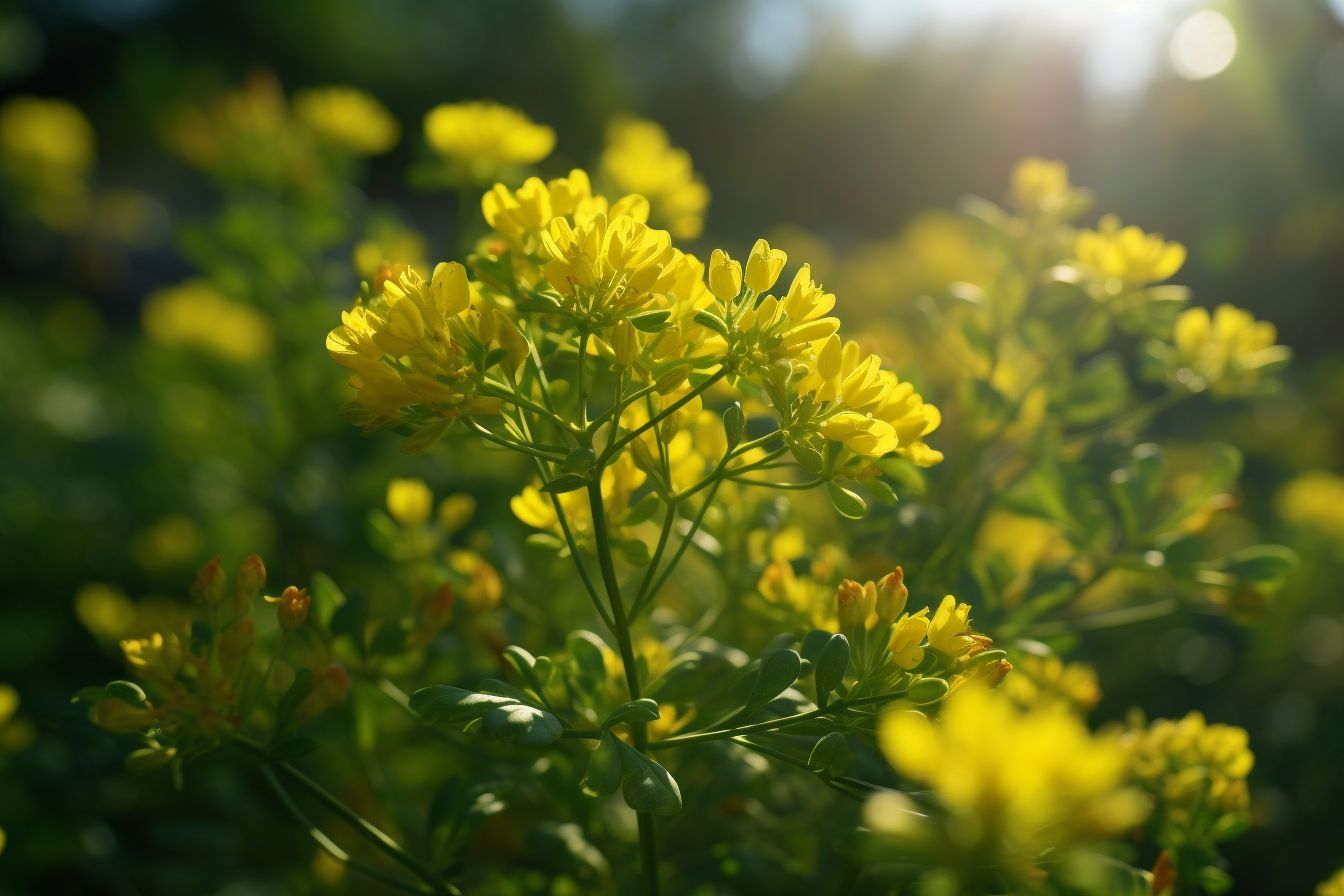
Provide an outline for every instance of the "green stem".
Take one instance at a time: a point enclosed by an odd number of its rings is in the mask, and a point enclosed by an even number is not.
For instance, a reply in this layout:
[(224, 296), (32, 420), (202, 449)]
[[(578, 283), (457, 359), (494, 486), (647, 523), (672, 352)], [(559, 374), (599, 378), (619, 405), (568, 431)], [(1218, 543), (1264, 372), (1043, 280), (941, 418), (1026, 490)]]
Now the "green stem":
[(437, 873), (405, 850), (383, 831), (356, 812), (310, 777), (288, 762), (275, 760), (264, 748), (242, 737), (234, 737), (234, 743), (283, 772), (315, 798), (381, 851), (412, 872), (429, 886), (434, 893), (444, 894), (451, 893), (452, 889), (442, 881)]
[[(638, 668), (625, 609), (616, 575), (599, 476), (587, 488), (599, 562), (614, 622), (613, 631), (618, 643), (630, 699), (637, 700), (641, 698)], [(650, 813), (637, 812), (640, 845), (642, 874), (647, 896), (657, 896), (659, 890), (657, 840), (654, 818)], [(631, 728), (635, 748), (643, 753), (648, 747), (646, 724), (633, 724)]]
[(597, 466), (602, 467), (625, 446), (693, 400), (726, 375), (726, 369), (721, 368), (679, 399), (671, 404), (660, 413), (609, 446), (603, 454)]
[(261, 766), (261, 772), (286, 809), (328, 855), (351, 870), (364, 875), (402, 892), (421, 894), (433, 892), (423, 887), (409, 882), (374, 867), (366, 865), (354, 859), (328, 835), (312, 822), (298, 805), (272, 770), (266, 766)]
[(905, 696), (905, 690), (835, 702), (827, 707), (730, 728), (699, 732), (663, 739), (649, 745), (650, 751), (709, 741), (733, 738), (752, 733), (772, 732), (821, 717), (838, 714), (853, 707), (890, 701)]

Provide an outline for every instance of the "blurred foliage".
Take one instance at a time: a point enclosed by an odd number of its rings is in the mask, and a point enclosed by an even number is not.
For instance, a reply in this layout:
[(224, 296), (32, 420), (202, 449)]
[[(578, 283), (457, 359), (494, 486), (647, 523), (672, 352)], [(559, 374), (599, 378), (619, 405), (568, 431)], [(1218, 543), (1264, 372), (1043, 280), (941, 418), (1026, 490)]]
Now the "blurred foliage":
[[(707, 258), (711, 246), (739, 247), (758, 231), (833, 292), (844, 329), (942, 411), (930, 444), (947, 458), (929, 471), (892, 456), (826, 491), (723, 494), (633, 646), (661, 689), (653, 740), (706, 731), (770, 654), (797, 648), (802, 677), (759, 717), (824, 704), (814, 630), (849, 633), (856, 659), (906, 655), (929, 682), (938, 634), (907, 620), (841, 619), (839, 580), (876, 580), (901, 563), (916, 606), (947, 629), (963, 600), (1012, 663), (993, 701), (959, 686), (941, 711), (763, 738), (756, 749), (719, 743), (672, 751), (683, 811), (660, 823), (668, 888), (703, 893), (919, 886), (928, 893), (1043, 886), (1019, 841), (993, 881), (947, 869), (1005, 845), (984, 823), (986, 794), (1003, 793), (1006, 817), (1068, 830), (1050, 885), (1067, 892), (1141, 892), (1174, 879), (1215, 892), (1308, 892), (1339, 866), (1344, 644), (1340, 325), (1344, 33), (1329, 3), (1218, 2), (1239, 37), (1234, 64), (1208, 81), (1181, 81), (1159, 65), (1127, 92), (1097, 86), (1087, 45), (1025, 13), (948, 34), (934, 17), (884, 39), (879, 3), (805, 2), (195, 3), (62, 1), (0, 7), (0, 255), (6, 270), (0, 312), (0, 577), (10, 615), (0, 637), (0, 892), (368, 892), (369, 885), (308, 838), (244, 747), (211, 752), (221, 730), (244, 728), (473, 892), (598, 892), (632, 886), (638, 835), (620, 797), (600, 801), (587, 746), (543, 750), (462, 736), (460, 723), (418, 727), (397, 684), (522, 689), (596, 726), (626, 699), (617, 644), (570, 630), (601, 625), (578, 585), (556, 518), (515, 512), (532, 459), (451, 440), (428, 454), (404, 455), (391, 434), (362, 437), (336, 413), (351, 394), (320, 340), (355, 297), (441, 259), (503, 256), (508, 224), (481, 221), (477, 199), (499, 178), (513, 191), (537, 165), (549, 177), (589, 164), (596, 193), (648, 196), (652, 223)], [(214, 554), (232, 567), (259, 553), (276, 603), (223, 611), (229, 600), (179, 599)], [(537, 124), (520, 148), (462, 132), (436, 106), (484, 96), (518, 108)], [(144, 700), (189, 714), (196, 739), (146, 742), (125, 770), (127, 743), (88, 724), (136, 728)], [(637, 565), (658, 537), (657, 475), (640, 474), (618, 562)], [(667, 436), (681, 471), (723, 439), (727, 393), (705, 393), (715, 420)], [(1111, 841), (1134, 800), (1147, 800), (1146, 841)], [(1175, 4), (1150, 37), (1163, 58), (1172, 27), (1199, 4)], [(906, 787), (861, 804), (838, 794), (856, 781)], [(1033, 774), (1069, 781), (1070, 800), (1049, 801)], [(124, 684), (123, 640), (149, 694)], [(765, 407), (746, 402), (746, 433), (760, 438)], [(643, 768), (606, 734), (621, 769)], [(536, 731), (511, 717), (494, 735)]]

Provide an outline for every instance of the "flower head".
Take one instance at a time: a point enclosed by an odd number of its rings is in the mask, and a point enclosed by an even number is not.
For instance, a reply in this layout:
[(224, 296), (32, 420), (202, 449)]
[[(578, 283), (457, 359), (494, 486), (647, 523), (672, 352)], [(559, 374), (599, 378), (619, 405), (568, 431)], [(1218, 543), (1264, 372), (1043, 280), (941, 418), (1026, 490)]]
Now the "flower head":
[(1224, 396), (1251, 394), (1270, 384), (1272, 375), (1286, 364), (1292, 355), (1287, 347), (1275, 344), (1277, 336), (1273, 323), (1257, 320), (1248, 312), (1230, 305), (1219, 305), (1212, 314), (1202, 307), (1189, 308), (1176, 318), (1171, 349), (1160, 345), (1153, 347), (1173, 370), (1171, 375), (1192, 392), (1207, 389), (1214, 394)]
[(349, 86), (328, 86), (297, 91), (292, 102), (296, 118), (305, 125), (321, 140), (331, 145), (358, 155), (380, 155), (395, 146), (400, 134), (400, 126), (383, 104), (368, 94)]
[(598, 162), (602, 180), (614, 187), (617, 193), (637, 194), (647, 197), (652, 209), (653, 220), (679, 239), (694, 239), (700, 235), (709, 195), (708, 189), (695, 173), (688, 152), (671, 145), (667, 133), (656, 123), (638, 119), (623, 118), (613, 121), (606, 131), (607, 143)]
[(555, 142), (555, 132), (549, 127), (535, 123), (519, 110), (488, 101), (440, 104), (427, 113), (424, 120), (424, 133), (430, 148), (451, 165), (458, 176), (467, 182), (486, 183), (508, 170), (537, 163), (550, 154)]
[(1115, 215), (1106, 215), (1101, 220), (1097, 230), (1082, 230), (1077, 234), (1075, 251), (1078, 261), (1101, 278), (1114, 280), (1126, 288), (1134, 289), (1163, 281), (1174, 275), (1182, 266), (1186, 257), (1186, 248), (1177, 242), (1167, 242), (1158, 234), (1148, 234), (1134, 226), (1123, 226)]

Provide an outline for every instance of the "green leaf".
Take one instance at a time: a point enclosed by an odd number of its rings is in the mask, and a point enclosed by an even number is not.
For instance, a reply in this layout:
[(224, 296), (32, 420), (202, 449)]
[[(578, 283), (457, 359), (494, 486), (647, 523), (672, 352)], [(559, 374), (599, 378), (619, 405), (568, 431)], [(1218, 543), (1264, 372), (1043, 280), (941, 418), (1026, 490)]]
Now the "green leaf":
[(1066, 421), (1080, 425), (1091, 425), (1116, 415), (1123, 409), (1130, 397), (1130, 388), (1123, 364), (1116, 355), (1108, 353), (1098, 356), (1081, 367), (1069, 383), (1063, 395), (1063, 416)]
[(482, 727), (485, 733), (501, 741), (521, 746), (544, 746), (559, 740), (563, 732), (563, 725), (554, 715), (541, 709), (520, 704), (493, 706), (482, 716)]
[(410, 696), (409, 706), (427, 724), (460, 722), (478, 718), (492, 708), (518, 704), (514, 697), (480, 693), (446, 685), (440, 685), (419, 689)]
[(312, 606), (311, 610), (315, 618), (324, 626), (329, 626), (332, 617), (336, 610), (346, 602), (346, 596), (335, 581), (326, 573), (319, 571), (312, 574), (310, 582), (310, 593), (312, 597)]
[(648, 698), (641, 698), (624, 704), (611, 712), (602, 723), (600, 727), (606, 729), (622, 723), (635, 723), (655, 721), (661, 717), (658, 704), (655, 700)]
[(695, 313), (693, 317), (694, 321), (716, 332), (725, 337), (729, 336), (729, 328), (726, 322), (717, 316), (707, 310), (701, 309)]
[(822, 649), (829, 641), (832, 636), (831, 632), (818, 629), (810, 630), (802, 640), (800, 651), (802, 657), (811, 660), (818, 658)]
[(828, 702), (830, 693), (840, 685), (848, 669), (851, 652), (847, 638), (841, 634), (834, 634), (827, 641), (818, 654), (815, 663), (815, 678), (818, 706), (824, 709)]
[(581, 687), (586, 693), (593, 693), (606, 679), (605, 653), (606, 645), (598, 636), (589, 631), (579, 630), (570, 633), (566, 638), (567, 652), (578, 676)]
[(631, 315), (626, 319), (637, 329), (646, 333), (658, 333), (667, 328), (671, 313), (667, 310), (651, 310)]
[(504, 659), (514, 668), (520, 679), (540, 697), (544, 689), (543, 677), (538, 672), (538, 659), (523, 648), (516, 645), (510, 645), (503, 650)]
[(1275, 583), (1283, 580), (1296, 568), (1299, 562), (1297, 554), (1288, 548), (1276, 545), (1257, 545), (1240, 550), (1223, 560), (1219, 567), (1221, 571), (1242, 580), (1257, 583)]
[(563, 463), (563, 468), (566, 472), (578, 474), (588, 474), (596, 462), (596, 455), (592, 448), (586, 447), (579, 447), (570, 452)]
[(621, 754), (622, 774), (622, 792), (627, 804), (636, 811), (660, 814), (672, 814), (682, 809), (682, 798), (676, 781), (659, 763), (613, 737), (612, 741), (618, 745)]
[(574, 491), (587, 486), (589, 481), (586, 477), (573, 473), (565, 473), (546, 483), (542, 486), (541, 491), (553, 494), (560, 494)]
[(366, 599), (360, 594), (352, 593), (346, 596), (346, 601), (334, 611), (330, 619), (330, 629), (333, 639), (346, 635), (351, 639), (360, 655), (364, 655), (365, 647), (364, 632), (368, 618), (368, 607)]
[(843, 516), (850, 519), (862, 519), (866, 513), (867, 506), (864, 500), (856, 493), (844, 487), (833, 481), (827, 481), (826, 488), (828, 495), (835, 510)]
[(622, 539), (614, 542), (614, 546), (626, 562), (634, 566), (642, 567), (648, 565), (651, 561), (651, 556), (647, 543), (637, 539)]
[(763, 659), (754, 685), (746, 703), (748, 715), (767, 705), (797, 681), (801, 671), (801, 656), (791, 648), (772, 652)]
[(745, 432), (746, 419), (741, 404), (735, 401), (723, 412), (722, 418), (727, 445), (730, 450), (739, 444)]
[(843, 775), (853, 760), (853, 752), (846, 738), (839, 732), (831, 732), (818, 740), (809, 754), (807, 762), (808, 768), (826, 776)]
[(147, 703), (147, 696), (143, 689), (136, 683), (125, 680), (115, 680), (107, 684), (104, 689), (107, 696), (117, 699), (137, 707), (144, 707)]
[(597, 748), (590, 753), (586, 774), (579, 784), (583, 793), (592, 797), (601, 797), (615, 792), (622, 782), (624, 768), (620, 741), (608, 731), (603, 731)]

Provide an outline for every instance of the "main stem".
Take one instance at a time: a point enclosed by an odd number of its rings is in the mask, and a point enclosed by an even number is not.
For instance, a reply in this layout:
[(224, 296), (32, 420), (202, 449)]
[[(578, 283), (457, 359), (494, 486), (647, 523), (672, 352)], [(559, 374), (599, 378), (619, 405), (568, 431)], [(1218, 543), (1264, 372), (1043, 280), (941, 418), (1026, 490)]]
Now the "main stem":
[[(599, 476), (587, 485), (594, 536), (601, 572), (611, 607), (613, 623), (613, 632), (617, 640), (627, 685), (631, 700), (638, 700), (641, 696), (638, 668), (631, 638), (628, 620), (615, 571), (600, 482)], [(653, 814), (640, 811), (637, 815), (640, 846), (642, 875), (647, 896), (655, 896), (659, 893), (657, 840)], [(648, 747), (647, 726), (642, 723), (631, 725), (634, 747), (643, 753)]]

